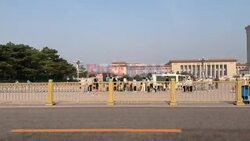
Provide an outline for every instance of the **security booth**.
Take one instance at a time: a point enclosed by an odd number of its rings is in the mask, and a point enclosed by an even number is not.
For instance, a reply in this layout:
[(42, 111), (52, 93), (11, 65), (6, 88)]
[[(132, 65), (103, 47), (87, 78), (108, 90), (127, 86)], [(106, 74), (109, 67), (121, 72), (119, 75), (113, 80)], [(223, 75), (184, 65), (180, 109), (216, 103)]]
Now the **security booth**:
[(249, 104), (249, 98), (248, 100), (249, 92), (249, 86), (247, 85), (243, 85), (241, 89), (242, 93), (243, 102), (246, 104)]

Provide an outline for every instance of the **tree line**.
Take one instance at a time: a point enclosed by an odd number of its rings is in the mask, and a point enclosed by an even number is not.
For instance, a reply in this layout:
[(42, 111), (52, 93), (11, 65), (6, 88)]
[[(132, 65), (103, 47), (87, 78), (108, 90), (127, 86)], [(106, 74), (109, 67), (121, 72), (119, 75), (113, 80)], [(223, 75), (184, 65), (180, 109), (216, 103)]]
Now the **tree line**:
[(55, 81), (61, 81), (72, 80), (76, 75), (76, 68), (66, 60), (60, 57), (57, 50), (46, 47), (39, 50), (28, 45), (20, 44), (15, 44), (10, 42), (4, 45), (0, 43), (0, 82), (12, 82), (16, 81), (23, 82), (29, 81), (34, 82), (39, 82), (48, 81), (48, 79), (52, 79)]

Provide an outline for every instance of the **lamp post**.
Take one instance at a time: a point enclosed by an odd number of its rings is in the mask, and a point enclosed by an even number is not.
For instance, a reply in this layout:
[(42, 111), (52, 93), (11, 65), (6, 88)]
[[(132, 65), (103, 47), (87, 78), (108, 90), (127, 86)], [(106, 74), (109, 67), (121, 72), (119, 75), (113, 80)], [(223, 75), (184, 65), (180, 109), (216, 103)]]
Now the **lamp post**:
[(80, 63), (79, 59), (76, 63), (77, 67), (76, 66), (77, 72), (77, 80), (79, 80), (79, 76), (80, 68)]
[(205, 61), (204, 56), (201, 60), (202, 66), (202, 77), (204, 80), (205, 76), (205, 66), (204, 68), (205, 64), (204, 66)]

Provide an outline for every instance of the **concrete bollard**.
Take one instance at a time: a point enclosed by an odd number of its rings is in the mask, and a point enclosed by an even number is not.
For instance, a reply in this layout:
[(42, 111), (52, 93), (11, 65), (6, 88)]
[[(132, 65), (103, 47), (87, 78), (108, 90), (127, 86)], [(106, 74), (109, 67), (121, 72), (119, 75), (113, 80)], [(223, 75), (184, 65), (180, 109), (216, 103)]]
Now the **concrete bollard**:
[(235, 90), (236, 94), (236, 98), (235, 105), (240, 106), (244, 105), (243, 101), (241, 88), (242, 86), (242, 81), (241, 80), (237, 80), (236, 83), (236, 89)]
[(55, 105), (53, 91), (54, 91), (54, 87), (53, 80), (50, 79), (48, 83), (48, 91), (47, 104), (46, 105), (50, 106)]
[(176, 83), (175, 79), (171, 79), (170, 84), (170, 100), (169, 105), (172, 106), (176, 106), (177, 105), (176, 96)]
[(114, 85), (111, 79), (109, 82), (109, 86), (108, 99), (108, 103), (106, 104), (110, 105), (114, 105), (114, 100), (113, 96), (114, 90), (113, 89)]

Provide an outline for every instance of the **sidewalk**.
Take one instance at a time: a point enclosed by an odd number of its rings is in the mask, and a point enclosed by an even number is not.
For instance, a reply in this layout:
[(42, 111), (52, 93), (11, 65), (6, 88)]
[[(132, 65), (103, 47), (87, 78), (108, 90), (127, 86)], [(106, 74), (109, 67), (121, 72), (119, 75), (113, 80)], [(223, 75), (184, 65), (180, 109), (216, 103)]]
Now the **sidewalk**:
[(96, 103), (88, 104), (81, 103), (77, 104), (69, 103), (57, 103), (57, 104), (52, 106), (48, 106), (45, 104), (14, 104), (2, 103), (1, 105), (0, 103), (0, 108), (78, 108), (83, 107), (91, 108), (89, 107), (98, 108), (106, 108), (125, 107), (138, 108), (149, 107), (156, 107), (163, 108), (161, 107), (176, 108), (182, 108), (187, 107), (185, 108), (191, 107), (195, 107), (200, 108), (205, 107), (203, 108), (214, 107), (229, 107), (233, 108), (233, 107), (237, 108), (242, 107), (250, 107), (250, 104), (247, 104), (243, 106), (237, 106), (232, 103), (178, 103), (177, 106), (171, 106), (166, 103), (152, 104), (154, 103), (144, 104), (146, 103), (138, 104), (116, 104), (111, 106), (106, 104), (100, 104)]

